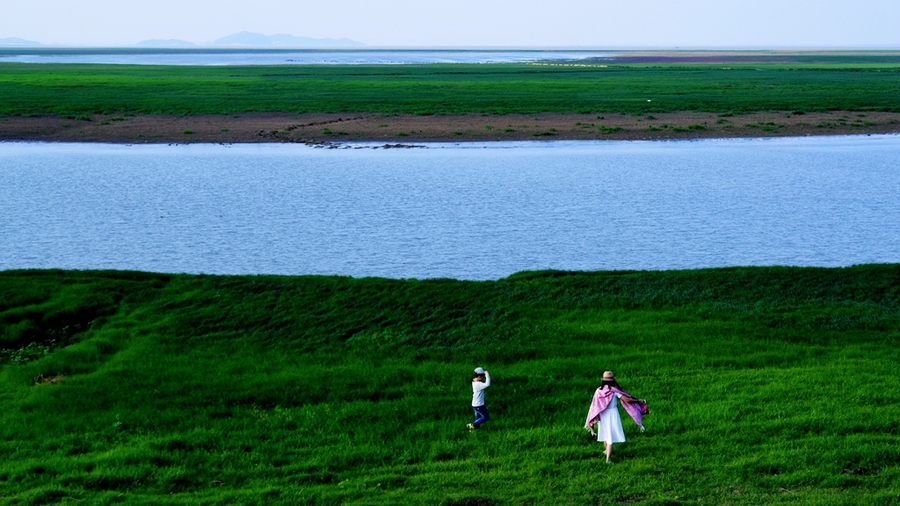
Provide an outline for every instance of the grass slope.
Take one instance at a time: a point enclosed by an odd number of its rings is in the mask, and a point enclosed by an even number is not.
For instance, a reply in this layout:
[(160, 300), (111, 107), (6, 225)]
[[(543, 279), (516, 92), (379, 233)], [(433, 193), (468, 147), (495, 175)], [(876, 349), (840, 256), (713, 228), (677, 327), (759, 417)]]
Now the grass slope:
[[(0, 271), (0, 504), (424, 504), (439, 505), (596, 504), (896, 504), (900, 495), (900, 380), (895, 369), (900, 357), (900, 265), (869, 265), (843, 269), (745, 268), (669, 272), (523, 273), (498, 281), (352, 279), (343, 277), (199, 276), (126, 272)], [(602, 447), (581, 428), (593, 390), (604, 369), (615, 370), (625, 388), (649, 400), (651, 408), (643, 435), (626, 417), (627, 442), (616, 446), (613, 466), (603, 464)], [(476, 364), (489, 368), (495, 382), (486, 394), (494, 419), (474, 434), (462, 428), (471, 419), (469, 373)]]
[(231, 114), (245, 112), (344, 112), (430, 114), (573, 112), (643, 113), (681, 111), (726, 112), (855, 110), (860, 111), (900, 111), (900, 63), (871, 63), (863, 57), (856, 63), (805, 63), (602, 65), (575, 66), (508, 64), (360, 65), (205, 67), (162, 66), (31, 64), (0, 63), (0, 116), (55, 114), (87, 119), (93, 114)]

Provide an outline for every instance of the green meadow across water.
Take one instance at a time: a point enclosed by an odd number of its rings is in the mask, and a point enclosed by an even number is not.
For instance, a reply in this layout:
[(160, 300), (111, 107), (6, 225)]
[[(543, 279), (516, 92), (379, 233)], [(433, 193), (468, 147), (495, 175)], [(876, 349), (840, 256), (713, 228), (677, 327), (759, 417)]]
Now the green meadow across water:
[[(394, 280), (376, 278), (170, 275), (134, 272), (6, 271), (0, 277), (0, 504), (348, 504), (481, 505), (636, 504), (640, 505), (761, 504), (896, 504), (900, 499), (900, 265), (871, 265), (840, 269), (772, 267), (653, 272), (521, 273), (498, 281)], [(613, 465), (605, 466), (601, 445), (582, 428), (591, 395), (605, 369), (615, 370), (624, 389), (647, 399), (651, 408), (643, 434), (625, 417), (627, 443), (615, 446)], [(475, 434), (463, 430), (471, 418), (470, 372), (479, 364), (492, 372), (487, 401), (494, 418)]]
[(431, 114), (573, 112), (631, 113), (685, 111), (721, 112), (854, 110), (859, 111), (900, 111), (900, 64), (895, 56), (874, 55), (835, 57), (817, 62), (685, 64), (587, 64), (583, 66), (513, 64), (343, 65), (204, 67), (129, 65), (33, 64), (0, 63), (0, 115), (63, 115), (87, 119), (93, 114), (231, 114), (245, 112), (293, 112), (300, 113), (347, 112), (397, 114)]

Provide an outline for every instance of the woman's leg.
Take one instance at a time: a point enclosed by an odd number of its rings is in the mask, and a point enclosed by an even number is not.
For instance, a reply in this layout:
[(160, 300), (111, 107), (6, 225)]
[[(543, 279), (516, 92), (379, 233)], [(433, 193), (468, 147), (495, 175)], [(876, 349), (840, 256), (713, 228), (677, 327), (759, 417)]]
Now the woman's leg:
[(610, 443), (605, 443), (605, 447), (606, 461), (610, 462), (611, 455), (612, 451), (612, 446), (614, 446)]

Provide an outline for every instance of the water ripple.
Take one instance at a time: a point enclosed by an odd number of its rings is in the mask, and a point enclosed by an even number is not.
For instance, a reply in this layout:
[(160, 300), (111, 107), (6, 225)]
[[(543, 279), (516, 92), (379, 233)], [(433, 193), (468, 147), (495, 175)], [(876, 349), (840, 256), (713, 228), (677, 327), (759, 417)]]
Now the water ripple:
[(168, 272), (314, 274), (393, 277), (491, 279), (533, 269), (661, 269), (748, 265), (802, 265), (835, 266), (879, 262), (900, 262), (900, 136), (650, 142), (571, 142), (434, 145), (422, 150), (325, 150), (293, 145), (254, 145), (124, 146), (93, 144), (0, 143), (0, 269), (29, 268), (128, 269)]

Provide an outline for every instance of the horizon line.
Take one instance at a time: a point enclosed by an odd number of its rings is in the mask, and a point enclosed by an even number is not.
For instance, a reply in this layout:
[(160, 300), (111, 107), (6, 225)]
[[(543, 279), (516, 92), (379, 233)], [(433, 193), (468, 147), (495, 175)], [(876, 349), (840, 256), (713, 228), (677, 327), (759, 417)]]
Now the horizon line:
[(0, 50), (38, 50), (71, 49), (99, 50), (108, 49), (162, 49), (182, 51), (215, 49), (234, 50), (260, 50), (273, 51), (296, 50), (332, 50), (355, 51), (392, 50), (425, 51), (429, 50), (440, 51), (493, 51), (497, 50), (514, 51), (694, 51), (873, 51), (900, 51), (900, 45), (861, 45), (857, 46), (841, 45), (830, 46), (818, 45), (805, 46), (801, 45), (765, 46), (760, 45), (682, 46), (652, 45), (624, 45), (620, 46), (580, 45), (539, 46), (519, 45), (380, 45), (347, 46), (343, 45), (327, 46), (266, 46), (211, 44), (193, 44), (189, 46), (159, 46), (143, 45), (139, 42), (127, 45), (105, 45), (55, 44), (21, 45), (0, 45)]

